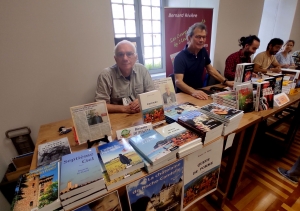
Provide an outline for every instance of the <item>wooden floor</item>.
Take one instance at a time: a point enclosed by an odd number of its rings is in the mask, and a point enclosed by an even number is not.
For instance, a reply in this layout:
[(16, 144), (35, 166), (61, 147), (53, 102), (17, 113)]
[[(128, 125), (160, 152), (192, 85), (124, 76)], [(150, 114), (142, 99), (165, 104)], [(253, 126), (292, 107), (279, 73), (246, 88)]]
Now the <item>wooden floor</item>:
[[(229, 211), (286, 211), (284, 210), (293, 211), (300, 211), (300, 185), (292, 183), (280, 175), (277, 171), (278, 166), (288, 169), (292, 166), (300, 155), (300, 131), (298, 131), (294, 141), (289, 151), (285, 156), (277, 158), (267, 155), (262, 156), (261, 153), (251, 153), (246, 165), (246, 169), (243, 175), (242, 180), (237, 193), (233, 200), (226, 200), (223, 208), (221, 209), (217, 208), (214, 204), (210, 203), (204, 199), (196, 203), (189, 211), (214, 211), (218, 210)], [(222, 166), (227, 164), (223, 161), (222, 161)]]

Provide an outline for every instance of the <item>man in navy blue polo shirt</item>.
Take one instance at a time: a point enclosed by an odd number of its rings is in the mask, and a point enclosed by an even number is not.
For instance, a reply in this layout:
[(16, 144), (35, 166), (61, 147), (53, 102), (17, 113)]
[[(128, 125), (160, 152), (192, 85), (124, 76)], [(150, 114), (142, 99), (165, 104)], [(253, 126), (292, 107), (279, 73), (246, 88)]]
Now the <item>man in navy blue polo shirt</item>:
[(186, 35), (188, 43), (184, 49), (175, 57), (174, 64), (175, 83), (177, 88), (177, 92), (183, 92), (191, 95), (196, 98), (203, 100), (208, 99), (208, 97), (205, 93), (201, 91), (195, 89), (203, 87), (204, 80), (203, 77), (205, 68), (210, 75), (223, 84), (227, 86), (231, 87), (234, 85), (233, 81), (229, 81), (225, 78), (211, 65), (211, 61), (208, 54), (206, 49), (204, 48), (204, 44), (206, 40), (206, 28), (205, 24), (201, 23), (194, 23), (188, 30)]

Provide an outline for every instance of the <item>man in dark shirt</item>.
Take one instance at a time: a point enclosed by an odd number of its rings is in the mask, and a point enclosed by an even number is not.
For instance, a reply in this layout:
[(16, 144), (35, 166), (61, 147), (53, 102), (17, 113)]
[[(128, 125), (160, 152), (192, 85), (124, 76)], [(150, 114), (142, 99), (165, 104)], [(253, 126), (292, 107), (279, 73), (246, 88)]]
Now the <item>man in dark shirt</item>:
[(233, 85), (233, 81), (229, 81), (222, 76), (211, 64), (211, 61), (208, 54), (206, 49), (203, 48), (206, 40), (206, 28), (205, 24), (201, 23), (195, 23), (188, 29), (186, 34), (188, 43), (184, 49), (175, 57), (174, 64), (175, 83), (177, 88), (177, 92), (184, 92), (191, 95), (196, 98), (203, 100), (208, 99), (208, 95), (201, 91), (195, 89), (203, 87), (204, 82), (205, 68), (210, 75), (225, 85), (232, 87)]
[(243, 46), (241, 47), (243, 48), (227, 57), (225, 64), (225, 69), (224, 73), (225, 77), (229, 80), (234, 80), (235, 77), (236, 65), (242, 63), (249, 63), (251, 62), (251, 58), (250, 56), (256, 52), (260, 45), (260, 39), (255, 35), (251, 35), (247, 37), (241, 37), (239, 40), (239, 46)]

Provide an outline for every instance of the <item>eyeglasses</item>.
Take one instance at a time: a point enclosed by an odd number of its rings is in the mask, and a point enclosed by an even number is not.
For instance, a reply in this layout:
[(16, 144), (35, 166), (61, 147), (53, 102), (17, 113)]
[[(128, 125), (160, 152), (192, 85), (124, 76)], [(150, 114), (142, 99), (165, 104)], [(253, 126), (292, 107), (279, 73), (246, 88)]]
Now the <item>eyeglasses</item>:
[(118, 52), (120, 53), (116, 53), (116, 57), (121, 58), (125, 57), (123, 56), (125, 55), (129, 58), (131, 58), (136, 54), (132, 52), (124, 52), (126, 53)]

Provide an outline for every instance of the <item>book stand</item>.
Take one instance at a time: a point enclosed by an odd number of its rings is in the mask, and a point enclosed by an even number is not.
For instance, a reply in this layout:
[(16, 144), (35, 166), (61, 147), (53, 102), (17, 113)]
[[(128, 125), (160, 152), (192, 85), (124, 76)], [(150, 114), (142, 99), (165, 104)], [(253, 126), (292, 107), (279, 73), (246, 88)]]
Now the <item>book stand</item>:
[(99, 139), (93, 141), (87, 140), (87, 145), (88, 145), (87, 149), (91, 148), (95, 143), (99, 143), (100, 141), (104, 142), (109, 143), (108, 137), (106, 134), (103, 138)]

